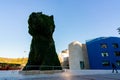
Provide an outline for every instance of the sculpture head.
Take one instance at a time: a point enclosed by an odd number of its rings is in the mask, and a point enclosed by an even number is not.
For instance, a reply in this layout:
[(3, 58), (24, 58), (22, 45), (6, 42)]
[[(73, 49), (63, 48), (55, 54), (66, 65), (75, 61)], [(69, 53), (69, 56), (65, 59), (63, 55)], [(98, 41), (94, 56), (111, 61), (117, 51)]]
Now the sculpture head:
[(29, 33), (33, 36), (41, 35), (44, 36), (52, 36), (53, 33), (55, 28), (53, 17), (54, 16), (50, 16), (43, 14), (41, 13), (43, 12), (40, 12), (36, 13), (32, 13), (29, 17), (28, 23), (29, 25)]

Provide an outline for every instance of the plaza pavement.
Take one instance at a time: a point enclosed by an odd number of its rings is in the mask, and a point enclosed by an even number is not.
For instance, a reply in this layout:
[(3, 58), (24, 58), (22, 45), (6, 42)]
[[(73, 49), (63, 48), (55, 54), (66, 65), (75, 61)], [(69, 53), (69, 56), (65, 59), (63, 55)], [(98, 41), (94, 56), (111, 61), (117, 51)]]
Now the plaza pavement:
[(0, 80), (120, 80), (120, 74), (120, 70), (118, 70), (119, 73), (112, 73), (112, 70), (65, 70), (65, 72), (56, 73), (40, 74), (33, 74), (35, 73), (29, 74), (20, 74), (19, 71), (0, 71)]

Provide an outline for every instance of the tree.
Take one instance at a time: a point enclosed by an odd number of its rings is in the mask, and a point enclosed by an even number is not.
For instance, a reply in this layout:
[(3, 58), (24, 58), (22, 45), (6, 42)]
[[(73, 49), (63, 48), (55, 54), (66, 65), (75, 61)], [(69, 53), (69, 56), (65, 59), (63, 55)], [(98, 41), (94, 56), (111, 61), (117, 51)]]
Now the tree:
[(120, 27), (118, 28), (117, 28), (119, 35), (120, 33)]

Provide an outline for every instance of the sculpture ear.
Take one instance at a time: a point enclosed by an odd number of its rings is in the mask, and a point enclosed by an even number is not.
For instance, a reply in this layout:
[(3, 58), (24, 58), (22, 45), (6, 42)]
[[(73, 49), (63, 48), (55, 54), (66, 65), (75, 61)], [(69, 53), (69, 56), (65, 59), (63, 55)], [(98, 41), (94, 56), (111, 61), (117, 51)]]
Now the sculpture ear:
[(36, 15), (36, 13), (34, 12), (30, 15)]
[(52, 14), (50, 17), (53, 21), (53, 17), (54, 18)]

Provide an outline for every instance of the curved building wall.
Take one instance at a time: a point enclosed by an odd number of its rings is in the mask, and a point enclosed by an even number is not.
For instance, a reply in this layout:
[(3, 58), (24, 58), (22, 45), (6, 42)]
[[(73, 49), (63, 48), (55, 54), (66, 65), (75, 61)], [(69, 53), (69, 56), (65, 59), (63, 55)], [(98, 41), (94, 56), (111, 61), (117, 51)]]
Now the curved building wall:
[(89, 61), (90, 69), (111, 69), (112, 67), (111, 68), (111, 63), (113, 63), (118, 67), (116, 68), (120, 69), (120, 38), (118, 37), (99, 37), (101, 38), (97, 38), (86, 42), (87, 50), (89, 58)]
[(80, 42), (76, 41), (75, 41), (70, 44), (69, 45), (69, 66), (71, 70), (79, 70), (83, 68), (81, 67), (84, 67), (84, 63), (83, 64), (83, 65), (79, 65), (83, 63), (81, 62), (84, 62), (83, 55), (82, 48), (82, 44)]

